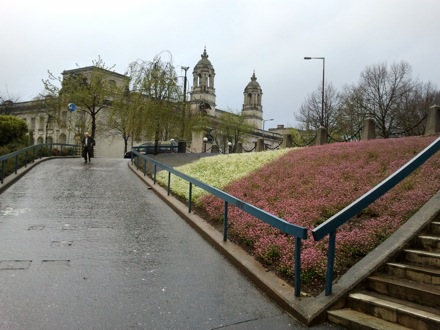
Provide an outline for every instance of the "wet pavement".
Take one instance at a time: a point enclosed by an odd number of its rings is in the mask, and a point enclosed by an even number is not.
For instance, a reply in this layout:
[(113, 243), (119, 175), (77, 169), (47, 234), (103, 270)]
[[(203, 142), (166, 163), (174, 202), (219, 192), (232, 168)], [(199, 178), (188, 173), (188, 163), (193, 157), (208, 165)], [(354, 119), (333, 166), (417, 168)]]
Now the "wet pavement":
[[(98, 159), (87, 165), (80, 159), (52, 159), (35, 167), (0, 195), (0, 329), (298, 329), (306, 327), (283, 311), (250, 282), (132, 173), (124, 159)], [(312, 329), (337, 329), (329, 325), (320, 325)]]

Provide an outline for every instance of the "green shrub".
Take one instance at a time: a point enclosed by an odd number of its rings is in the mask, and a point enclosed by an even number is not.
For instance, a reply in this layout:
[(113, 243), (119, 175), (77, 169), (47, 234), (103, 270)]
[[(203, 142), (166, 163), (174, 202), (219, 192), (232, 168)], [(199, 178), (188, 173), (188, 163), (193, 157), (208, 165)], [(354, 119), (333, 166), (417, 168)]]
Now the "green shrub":
[(18, 117), (10, 115), (0, 115), (0, 146), (4, 146), (13, 143), (17, 143), (26, 144), (28, 139), (27, 137), (28, 129), (26, 122), (22, 119)]

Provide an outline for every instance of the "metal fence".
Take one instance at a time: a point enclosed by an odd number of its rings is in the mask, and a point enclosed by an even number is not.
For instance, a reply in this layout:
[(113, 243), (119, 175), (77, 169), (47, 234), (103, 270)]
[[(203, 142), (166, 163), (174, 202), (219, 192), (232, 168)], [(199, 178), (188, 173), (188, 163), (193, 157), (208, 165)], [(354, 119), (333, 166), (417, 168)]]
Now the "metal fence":
[(332, 294), (332, 285), (335, 254), (336, 236), (336, 232), (338, 228), (382, 196), (399, 183), (429, 159), (433, 155), (440, 150), (440, 138), (438, 138), (411, 160), (393, 174), (379, 184), (368, 192), (339, 212), (317, 227), (312, 230), (313, 238), (318, 241), (329, 235), (329, 240), (327, 254), (327, 266), (325, 292), (326, 296)]
[(138, 168), (143, 168), (144, 177), (147, 173), (147, 162), (152, 163), (153, 167), (152, 174), (154, 184), (156, 184), (156, 175), (159, 168), (168, 172), (167, 193), (170, 194), (171, 188), (171, 174), (172, 174), (188, 182), (188, 212), (192, 212), (192, 190), (194, 185), (219, 198), (224, 201), (223, 230), (223, 240), (227, 241), (228, 219), (228, 209), (229, 205), (234, 206), (289, 235), (293, 236), (295, 240), (295, 254), (294, 271), (295, 275), (294, 282), (295, 296), (300, 296), (301, 287), (300, 283), (301, 271), (301, 239), (307, 239), (307, 228), (295, 225), (288, 222), (233, 196), (223, 191), (202, 182), (185, 174), (178, 171), (136, 151), (133, 151), (131, 162), (133, 163), (136, 158), (136, 164)]
[[(0, 179), (1, 184), (3, 184), (4, 178), (11, 173), (17, 174), (18, 169), (24, 166), (25, 167), (36, 159), (46, 156), (76, 156), (81, 148), (79, 145), (71, 144), (50, 143), (48, 144), (41, 144), (35, 145), (18, 150), (0, 157), (1, 166)], [(55, 148), (59, 145), (59, 149)]]

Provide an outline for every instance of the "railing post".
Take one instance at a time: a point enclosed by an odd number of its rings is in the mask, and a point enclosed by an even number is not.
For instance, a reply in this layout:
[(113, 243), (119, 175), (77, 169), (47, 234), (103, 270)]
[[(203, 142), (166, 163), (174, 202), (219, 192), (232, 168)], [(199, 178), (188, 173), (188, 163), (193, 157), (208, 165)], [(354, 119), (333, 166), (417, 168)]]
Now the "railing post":
[(335, 248), (336, 233), (337, 232), (333, 231), (329, 234), (328, 258), (327, 263), (326, 281), (325, 288), (325, 295), (327, 296), (331, 294), (332, 292), (332, 288), (333, 272), (334, 268)]
[(18, 166), (18, 155), (16, 155), (15, 160), (15, 169), (14, 173), (17, 174)]
[(188, 212), (191, 213), (192, 209), (192, 182), (190, 182), (189, 185), (189, 190), (188, 207)]
[(298, 297), (300, 296), (301, 288), (301, 238), (297, 237), (295, 237), (295, 255), (294, 272), (295, 276), (294, 281), (294, 286), (295, 296)]
[(224, 220), (223, 237), (223, 241), (227, 242), (227, 237), (228, 219), (228, 203), (226, 200), (224, 203)]
[(5, 176), (5, 164), (6, 160), (2, 160), (2, 169), (1, 182), (3, 185), (3, 181)]

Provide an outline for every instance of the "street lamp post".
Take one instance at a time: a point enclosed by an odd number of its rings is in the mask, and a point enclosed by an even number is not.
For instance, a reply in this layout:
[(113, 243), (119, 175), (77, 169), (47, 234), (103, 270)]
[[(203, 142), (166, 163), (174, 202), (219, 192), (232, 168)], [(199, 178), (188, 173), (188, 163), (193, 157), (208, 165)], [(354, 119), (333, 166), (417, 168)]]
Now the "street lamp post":
[(271, 118), (273, 119), (269, 119), (263, 120), (263, 127), (262, 128), (264, 132), (265, 122), (268, 121), (272, 121), (275, 119)]
[(318, 59), (324, 60), (323, 61), (323, 67), (322, 86), (322, 99), (321, 116), (321, 126), (324, 127), (324, 99), (325, 93), (324, 93), (325, 75), (325, 57), (304, 57), (305, 60)]
[(181, 68), (185, 71), (184, 80), (184, 99), (183, 97), (184, 103), (186, 103), (186, 93), (187, 77), (187, 71), (189, 68), (190, 67), (181, 66)]
[(228, 144), (228, 153), (232, 153), (232, 142), (229, 141)]
[(187, 97), (186, 95), (187, 77), (187, 70), (190, 68), (186, 66), (181, 66), (181, 68), (185, 71), (184, 80), (183, 102), (183, 115), (182, 120), (181, 135), (181, 139), (184, 139), (185, 124), (186, 108), (186, 101)]
[(205, 137), (203, 139), (203, 153), (206, 153), (207, 149), (207, 143), (208, 139), (209, 138)]

